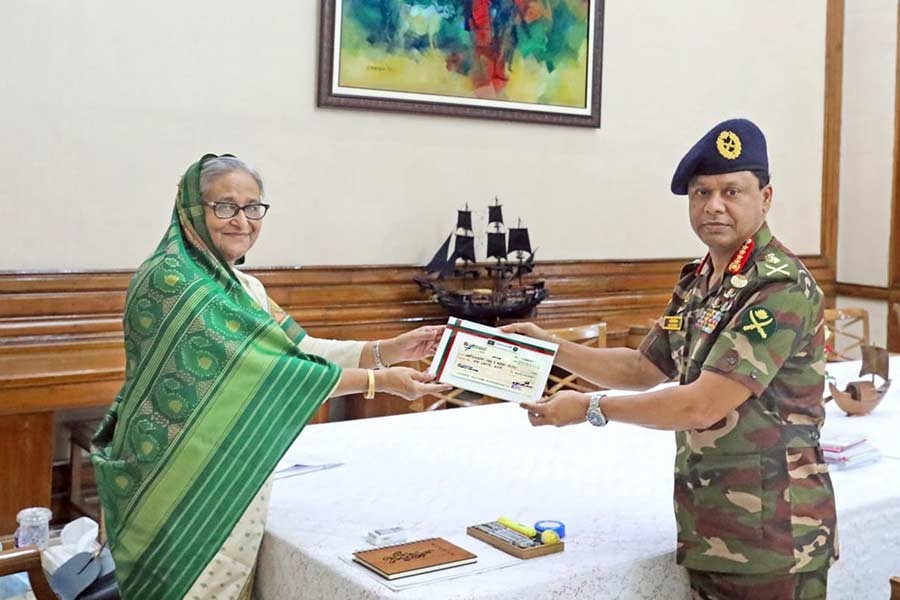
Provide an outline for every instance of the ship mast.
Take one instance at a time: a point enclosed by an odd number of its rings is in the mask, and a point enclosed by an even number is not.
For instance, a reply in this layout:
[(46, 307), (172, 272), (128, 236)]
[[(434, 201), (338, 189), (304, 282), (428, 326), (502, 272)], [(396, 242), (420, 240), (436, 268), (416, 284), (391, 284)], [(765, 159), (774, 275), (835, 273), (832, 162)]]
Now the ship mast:
[[(528, 231), (526, 227), (522, 227), (521, 219), (518, 219), (518, 226), (509, 229), (509, 240), (508, 253), (515, 252), (518, 263), (516, 270), (515, 276), (521, 279), (522, 274), (530, 272), (533, 268), (533, 260), (534, 254), (531, 247)], [(524, 259), (525, 253), (528, 253), (528, 258)]]
[(453, 262), (457, 259), (462, 259), (464, 263), (464, 268), (468, 268), (469, 264), (476, 262), (474, 247), (474, 235), (472, 227), (471, 211), (466, 203), (465, 210), (457, 210), (458, 214), (454, 251), (450, 261)]
[(495, 197), (495, 204), (488, 207), (489, 209), (487, 241), (487, 257), (496, 259), (497, 264), (507, 260), (506, 231), (503, 221), (502, 212), (502, 208), (497, 197)]

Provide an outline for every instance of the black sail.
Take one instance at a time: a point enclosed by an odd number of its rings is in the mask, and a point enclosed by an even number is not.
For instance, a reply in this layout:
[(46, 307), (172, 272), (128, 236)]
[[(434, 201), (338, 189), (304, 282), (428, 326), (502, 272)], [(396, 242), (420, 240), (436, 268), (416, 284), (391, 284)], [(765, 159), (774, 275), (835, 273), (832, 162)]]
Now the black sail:
[(453, 234), (451, 233), (435, 254), (429, 263), (425, 267), (426, 272), (431, 273), (436, 273), (442, 276), (446, 276), (452, 273), (454, 269), (452, 260), (448, 260), (448, 254), (451, 238)]
[(472, 224), (471, 211), (467, 209), (465, 210), (458, 210), (457, 228), (472, 231)]
[(514, 227), (509, 229), (509, 245), (508, 250), (510, 253), (519, 251), (531, 253), (531, 249), (528, 231), (527, 228), (521, 227)]
[(488, 223), (503, 223), (502, 210), (502, 206), (498, 204), (497, 205), (489, 206), (489, 214)]
[(457, 235), (455, 242), (454, 257), (468, 261), (475, 262), (474, 237), (467, 235)]
[(506, 236), (505, 232), (488, 232), (487, 247), (487, 254), (488, 258), (503, 259), (507, 257), (506, 242)]

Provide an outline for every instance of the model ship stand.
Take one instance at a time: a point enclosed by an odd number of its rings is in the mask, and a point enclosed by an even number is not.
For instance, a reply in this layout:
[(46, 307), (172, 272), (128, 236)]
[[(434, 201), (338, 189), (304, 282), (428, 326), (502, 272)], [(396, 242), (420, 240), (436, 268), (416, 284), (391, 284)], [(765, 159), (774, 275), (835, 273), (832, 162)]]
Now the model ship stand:
[[(870, 413), (880, 403), (891, 384), (889, 377), (889, 355), (886, 349), (874, 346), (861, 346), (862, 357), (862, 365), (859, 376), (871, 375), (871, 380), (864, 380), (852, 382), (848, 384), (845, 391), (841, 391), (834, 383), (829, 383), (831, 395), (826, 401), (833, 398), (840, 408), (850, 416), (863, 415)], [(876, 387), (875, 382), (876, 375), (882, 379), (883, 383)]]
[[(534, 267), (534, 257), (527, 228), (519, 226), (506, 229), (503, 222), (502, 207), (495, 197), (495, 203), (489, 207), (487, 239), (487, 258), (490, 262), (480, 267), (476, 261), (471, 213), (470, 209), (459, 210), (455, 232), (450, 234), (425, 268), (427, 276), (414, 278), (420, 287), (431, 292), (433, 300), (439, 303), (453, 316), (489, 325), (497, 325), (506, 320), (531, 317), (536, 306), (548, 296), (543, 281), (528, 278)], [(449, 253), (451, 241), (455, 237), (453, 252)], [(482, 280), (482, 268), (488, 276)]]

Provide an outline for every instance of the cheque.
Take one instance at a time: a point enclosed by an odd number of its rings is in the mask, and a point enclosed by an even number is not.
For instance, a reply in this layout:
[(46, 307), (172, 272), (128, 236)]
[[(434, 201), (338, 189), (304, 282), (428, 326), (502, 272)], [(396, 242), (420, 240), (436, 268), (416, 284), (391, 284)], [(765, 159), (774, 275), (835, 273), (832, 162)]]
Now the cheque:
[(456, 318), (450, 318), (439, 345), (431, 369), (438, 381), (466, 390), (515, 402), (540, 400), (559, 345), (516, 334), (505, 333), (495, 328)]

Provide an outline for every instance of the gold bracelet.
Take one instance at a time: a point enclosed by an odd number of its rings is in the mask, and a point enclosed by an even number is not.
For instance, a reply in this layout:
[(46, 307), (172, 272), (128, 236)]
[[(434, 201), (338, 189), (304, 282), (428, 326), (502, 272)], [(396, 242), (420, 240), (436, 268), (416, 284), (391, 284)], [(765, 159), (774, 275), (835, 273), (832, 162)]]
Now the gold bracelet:
[(375, 396), (375, 378), (374, 371), (370, 369), (367, 369), (368, 383), (368, 389), (364, 396), (364, 399), (373, 399)]

